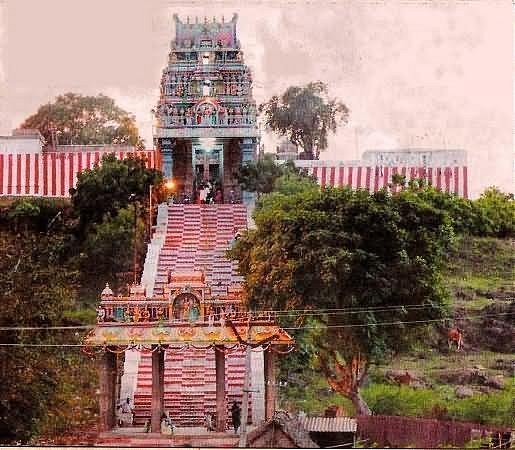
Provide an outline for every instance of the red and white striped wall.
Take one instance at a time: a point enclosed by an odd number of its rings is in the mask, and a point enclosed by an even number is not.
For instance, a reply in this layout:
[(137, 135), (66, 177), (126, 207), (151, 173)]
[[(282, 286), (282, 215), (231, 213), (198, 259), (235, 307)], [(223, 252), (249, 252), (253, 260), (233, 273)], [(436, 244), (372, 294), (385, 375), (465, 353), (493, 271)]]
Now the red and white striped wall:
[(68, 197), (70, 188), (75, 187), (77, 180), (77, 175), (83, 170), (92, 168), (101, 161), (103, 155), (113, 153), (117, 158), (122, 159), (126, 158), (130, 155), (135, 155), (146, 158), (147, 167), (156, 168), (159, 164), (157, 151), (151, 150), (143, 151), (84, 151), (62, 152), (20, 153), (0, 153), (0, 196), (33, 196), (56, 197)]
[[(366, 189), (370, 192), (375, 192), (383, 188), (392, 182), (392, 175), (399, 174), (405, 176), (407, 182), (412, 179), (424, 178), (430, 184), (440, 190), (468, 198), (468, 183), (467, 166), (441, 167), (411, 167), (407, 166), (399, 167), (380, 166), (372, 167), (367, 166), (323, 165), (318, 164), (306, 167), (308, 174), (313, 175), (323, 187), (337, 187), (348, 186), (355, 189), (360, 188)], [(395, 191), (400, 188), (396, 186), (391, 189)]]

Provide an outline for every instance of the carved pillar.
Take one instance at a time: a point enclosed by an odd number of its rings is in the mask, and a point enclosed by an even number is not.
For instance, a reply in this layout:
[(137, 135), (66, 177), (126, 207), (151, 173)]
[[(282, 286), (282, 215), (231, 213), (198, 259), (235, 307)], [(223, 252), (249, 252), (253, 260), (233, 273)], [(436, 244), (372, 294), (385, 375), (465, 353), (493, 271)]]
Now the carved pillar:
[(152, 353), (152, 391), (151, 414), (151, 432), (160, 433), (160, 427), (161, 417), (163, 413), (164, 376), (164, 350), (157, 350)]
[(216, 430), (222, 432), (226, 430), (226, 414), (227, 416), (226, 401), (225, 376), (225, 357), (224, 346), (215, 346), (215, 360), (216, 382)]
[(276, 354), (270, 349), (264, 352), (264, 370), (265, 392), (265, 420), (268, 421), (272, 419), (275, 410), (276, 396), (275, 362), (275, 358)]
[(100, 394), (99, 398), (100, 420), (100, 431), (110, 431), (114, 426), (116, 421), (115, 418), (115, 402), (116, 376), (116, 356), (112, 353), (106, 351), (100, 360), (99, 374)]
[[(240, 164), (242, 165), (256, 160), (256, 154), (257, 140), (254, 138), (243, 138), (240, 145), (241, 151), (241, 160)], [(248, 210), (253, 210), (256, 198), (256, 194), (252, 192), (242, 191), (242, 202), (246, 205)]]

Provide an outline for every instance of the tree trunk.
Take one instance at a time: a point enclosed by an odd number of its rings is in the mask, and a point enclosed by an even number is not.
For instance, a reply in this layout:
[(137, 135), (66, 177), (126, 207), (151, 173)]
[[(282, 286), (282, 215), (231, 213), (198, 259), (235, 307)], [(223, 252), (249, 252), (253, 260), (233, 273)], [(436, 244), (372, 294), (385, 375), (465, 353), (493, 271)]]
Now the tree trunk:
[(372, 412), (367, 404), (361, 395), (358, 388), (355, 392), (351, 393), (349, 397), (352, 402), (354, 406), (356, 411), (356, 415), (365, 415), (367, 416), (372, 415)]

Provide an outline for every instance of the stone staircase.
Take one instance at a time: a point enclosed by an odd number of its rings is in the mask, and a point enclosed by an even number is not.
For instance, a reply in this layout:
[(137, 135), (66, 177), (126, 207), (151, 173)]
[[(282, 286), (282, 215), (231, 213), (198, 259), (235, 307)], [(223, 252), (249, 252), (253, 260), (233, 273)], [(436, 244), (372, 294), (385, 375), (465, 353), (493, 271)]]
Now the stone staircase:
[[(203, 270), (206, 278), (211, 287), (212, 295), (226, 295), (229, 285), (243, 281), (237, 272), (235, 263), (226, 258), (225, 254), (237, 231), (247, 227), (247, 211), (245, 206), (240, 204), (198, 205), (175, 204), (167, 206), (167, 217), (161, 205), (159, 224), (155, 232), (156, 245), (152, 247), (158, 254), (154, 253), (147, 266), (155, 277), (154, 283), (147, 282), (154, 295), (162, 294), (169, 272), (190, 272), (196, 270)], [(181, 351), (174, 350), (165, 353), (164, 398), (164, 410), (169, 412), (175, 425), (186, 427), (203, 426), (204, 416), (208, 412), (214, 415), (216, 410), (215, 369), (215, 357), (213, 349), (199, 349), (189, 348)], [(151, 415), (151, 353), (142, 353), (138, 364), (136, 390), (134, 395), (135, 425), (142, 426)], [(245, 350), (231, 351), (226, 356), (227, 426), (231, 427), (230, 408), (233, 401), (242, 402), (245, 370)], [(259, 384), (259, 379), (263, 376), (262, 371), (257, 371), (255, 384)], [(252, 419), (252, 408), (249, 406), (249, 419)], [(249, 405), (252, 405), (252, 393), (249, 397)]]

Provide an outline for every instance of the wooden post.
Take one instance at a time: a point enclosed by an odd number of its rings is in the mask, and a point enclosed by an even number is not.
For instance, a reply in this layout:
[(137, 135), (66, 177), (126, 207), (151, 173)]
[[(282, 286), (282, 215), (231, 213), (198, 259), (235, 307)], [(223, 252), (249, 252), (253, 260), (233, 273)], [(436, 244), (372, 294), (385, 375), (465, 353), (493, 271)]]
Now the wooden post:
[(226, 429), (226, 418), (227, 414), (226, 403), (225, 374), (225, 357), (224, 346), (215, 346), (215, 360), (216, 382), (216, 430), (223, 433)]
[(151, 413), (151, 431), (155, 433), (160, 433), (161, 423), (161, 417), (163, 413), (164, 376), (164, 350), (157, 350), (152, 353), (152, 390)]
[(113, 353), (106, 351), (103, 355), (100, 361), (100, 371), (99, 375), (100, 389), (99, 405), (100, 413), (100, 431), (109, 431), (114, 427), (116, 419), (115, 418), (115, 399), (116, 377), (116, 357)]
[(275, 364), (275, 354), (270, 348), (264, 352), (264, 366), (265, 394), (265, 421), (268, 421), (272, 419), (275, 410), (276, 394)]

